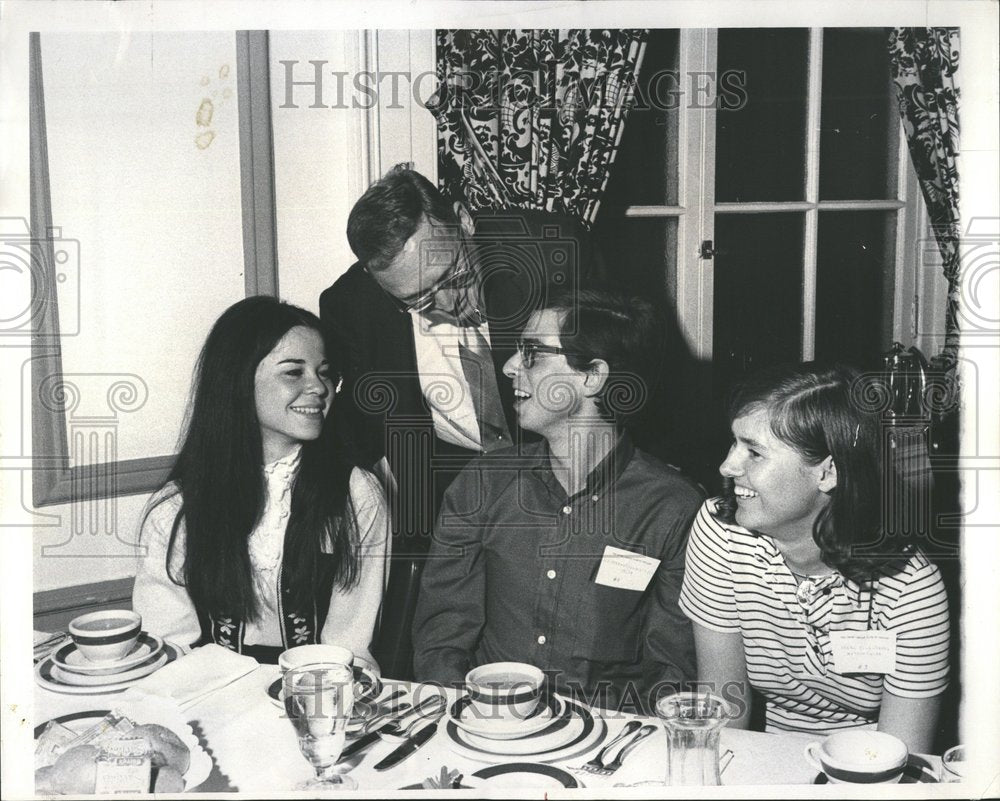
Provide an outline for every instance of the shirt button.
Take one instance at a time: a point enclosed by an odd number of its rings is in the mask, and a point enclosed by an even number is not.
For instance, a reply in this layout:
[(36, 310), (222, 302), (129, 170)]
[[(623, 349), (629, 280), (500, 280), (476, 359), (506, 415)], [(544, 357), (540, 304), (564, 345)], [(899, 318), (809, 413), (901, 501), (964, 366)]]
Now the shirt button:
[(543, 645), (546, 643), (546, 639), (547, 639), (545, 635), (539, 635), (537, 639), (538, 644)]
[(572, 507), (568, 505), (566, 505), (561, 510), (563, 514), (569, 515), (572, 511)]
[(599, 499), (599, 495), (595, 494), (594, 494), (591, 499), (593, 502), (597, 502)]
[(549, 569), (546, 574), (549, 579), (554, 579), (557, 575), (555, 570)]

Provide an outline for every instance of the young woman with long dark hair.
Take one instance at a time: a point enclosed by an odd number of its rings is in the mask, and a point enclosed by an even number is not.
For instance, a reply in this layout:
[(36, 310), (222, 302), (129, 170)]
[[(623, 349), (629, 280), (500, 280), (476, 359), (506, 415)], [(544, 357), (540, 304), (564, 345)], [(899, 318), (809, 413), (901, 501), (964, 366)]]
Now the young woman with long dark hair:
[(694, 624), (699, 676), (736, 703), (738, 716), (730, 725), (744, 728), (750, 720), (751, 686), (765, 699), (767, 730), (819, 731), (872, 726), (902, 738), (913, 751), (928, 751), (932, 745), (940, 698), (948, 679), (948, 615), (946, 594), (938, 569), (917, 548), (885, 535), (883, 487), (882, 445), (877, 414), (866, 410), (864, 383), (853, 369), (806, 364), (774, 368), (751, 377), (735, 391), (729, 409), (734, 442), (720, 470), (726, 481), (725, 496), (706, 502), (692, 527), (680, 604)]
[(329, 371), (319, 319), (310, 312), (268, 297), (251, 297), (232, 305), (215, 323), (200, 354), (183, 445), (165, 486), (154, 496), (144, 519), (140, 543), (147, 549), (137, 574), (132, 601), (149, 631), (187, 647), (213, 642), (271, 663), (287, 647), (317, 642), (342, 644), (377, 669), (369, 649), (382, 595), (387, 545), (387, 513), (383, 492), (373, 475), (348, 463), (331, 441), (325, 421), (340, 380)]

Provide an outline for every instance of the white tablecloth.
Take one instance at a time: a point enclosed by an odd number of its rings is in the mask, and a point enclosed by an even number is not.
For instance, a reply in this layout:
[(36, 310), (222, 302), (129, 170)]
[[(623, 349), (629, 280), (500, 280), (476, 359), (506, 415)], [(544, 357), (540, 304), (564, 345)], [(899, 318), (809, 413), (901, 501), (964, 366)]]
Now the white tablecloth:
[[(237, 790), (259, 796), (289, 790), (312, 775), (310, 766), (300, 754), (291, 725), (265, 691), (279, 675), (277, 666), (263, 665), (242, 678), (198, 700), (184, 711), (215, 761), (217, 770), (203, 790)], [(816, 737), (796, 734), (771, 734), (723, 729), (721, 749), (731, 749), (735, 756), (723, 775), (723, 785), (809, 784), (817, 773), (802, 757), (803, 746)], [(361, 790), (395, 790), (439, 773), (443, 765), (469, 776), (488, 764), (471, 760), (451, 750), (443, 719), (433, 740), (391, 771), (376, 772), (371, 767), (398, 745), (386, 741), (372, 746), (351, 771)], [(578, 777), (588, 789), (608, 788), (620, 784), (664, 779), (665, 735), (659, 730), (628, 756), (622, 769), (608, 778), (588, 774)], [(63, 695), (36, 687), (36, 724), (68, 712), (113, 708), (117, 695)], [(609, 713), (607, 743), (632, 716)], [(580, 765), (596, 752), (597, 747), (558, 764), (566, 769)], [(512, 758), (511, 762), (531, 760)]]

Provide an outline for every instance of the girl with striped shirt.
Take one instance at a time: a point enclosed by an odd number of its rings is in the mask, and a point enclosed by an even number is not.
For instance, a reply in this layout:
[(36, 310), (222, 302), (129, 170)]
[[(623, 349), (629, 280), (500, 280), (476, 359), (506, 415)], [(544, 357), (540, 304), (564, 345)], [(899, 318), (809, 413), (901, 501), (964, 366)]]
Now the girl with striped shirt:
[(814, 731), (874, 726), (905, 741), (912, 751), (928, 751), (932, 745), (941, 693), (947, 688), (949, 632), (947, 600), (939, 571), (916, 547), (899, 545), (883, 535), (879, 416), (864, 410), (864, 386), (857, 372), (842, 366), (826, 369), (809, 364), (777, 368), (757, 374), (735, 390), (729, 409), (734, 442), (720, 470), (725, 480), (724, 496), (707, 501), (694, 521), (688, 547), (680, 607), (694, 622), (699, 677), (734, 702), (738, 716), (729, 725), (745, 729), (750, 717), (751, 685), (766, 700), (767, 730)]

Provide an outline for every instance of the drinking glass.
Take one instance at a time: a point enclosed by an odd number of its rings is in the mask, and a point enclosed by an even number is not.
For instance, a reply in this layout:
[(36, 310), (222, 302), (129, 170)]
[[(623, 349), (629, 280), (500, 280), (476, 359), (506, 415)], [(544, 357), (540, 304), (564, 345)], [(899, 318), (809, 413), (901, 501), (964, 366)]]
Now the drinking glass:
[(283, 694), (285, 710), (297, 734), (300, 751), (313, 766), (317, 776), (297, 789), (316, 791), (357, 789), (357, 784), (354, 779), (337, 771), (336, 765), (345, 744), (347, 725), (351, 717), (354, 699), (354, 680), (352, 668), (343, 664), (321, 663), (290, 668), (283, 676)]
[(676, 694), (659, 699), (656, 705), (656, 712), (664, 727), (668, 743), (666, 781), (667, 786), (720, 785), (719, 759), (719, 743), (721, 730), (730, 716), (729, 704), (714, 694), (689, 692)]
[(966, 760), (965, 747), (962, 745), (956, 745), (946, 751), (942, 757), (941, 782), (952, 783), (964, 781), (966, 772)]

